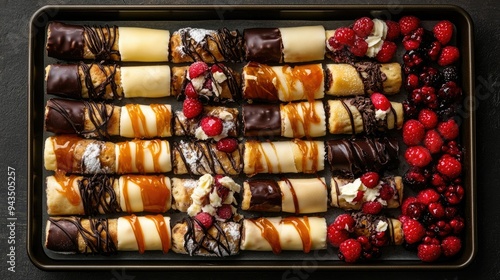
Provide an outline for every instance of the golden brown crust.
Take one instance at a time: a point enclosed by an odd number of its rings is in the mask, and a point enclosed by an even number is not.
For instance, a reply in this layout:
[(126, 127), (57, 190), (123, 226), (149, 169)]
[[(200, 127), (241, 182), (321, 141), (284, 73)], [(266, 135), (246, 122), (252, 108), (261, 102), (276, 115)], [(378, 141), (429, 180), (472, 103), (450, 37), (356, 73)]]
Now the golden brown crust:
[[(112, 105), (106, 104), (106, 115), (110, 117), (107, 123), (106, 127), (108, 135), (119, 135), (120, 131), (120, 121), (121, 107)], [(85, 113), (84, 120), (84, 131), (94, 131), (100, 129), (95, 127), (94, 122), (93, 124), (92, 119), (94, 119), (96, 123), (100, 124), (105, 123), (100, 113), (94, 113), (91, 117), (91, 113), (89, 110), (85, 110), (84, 115)], [(92, 136), (97, 136), (94, 132)]]
[(172, 95), (177, 97), (178, 96), (183, 92), (183, 88), (185, 83), (187, 70), (188, 70), (189, 66), (177, 66), (171, 68), (171, 93)]
[(381, 64), (380, 70), (385, 74), (387, 78), (383, 83), (383, 90), (385, 94), (389, 94), (390, 95), (399, 93), (402, 83), (401, 66), (399, 63), (393, 62), (395, 63), (391, 63)]
[[(190, 46), (193, 47), (195, 52), (200, 56), (201, 60), (210, 63), (220, 62), (225, 60), (223, 56), (219, 51), (217, 44), (222, 42), (216, 42), (217, 38), (215, 35), (217, 31), (210, 29), (208, 37), (207, 34), (202, 42), (196, 42), (196, 40), (187, 35), (186, 36), (190, 42)], [(194, 62), (191, 56), (182, 51), (183, 47), (183, 39), (180, 31), (175, 31), (172, 35), (170, 40), (171, 60), (173, 63)], [(206, 47), (208, 51), (205, 50)], [(210, 39), (206, 38), (210, 37)]]
[[(111, 48), (112, 51), (116, 51), (118, 54), (119, 48), (118, 44), (119, 40), (119, 28), (116, 28), (116, 35), (113, 31), (113, 27), (109, 27), (111, 32), (108, 32), (108, 29), (103, 26), (98, 27), (91, 27), (102, 41), (105, 42), (109, 41), (112, 42), (113, 40), (113, 44)], [(89, 35), (84, 31), (84, 35), (85, 41), (83, 55), (84, 59), (94, 59), (97, 57), (91, 52), (90, 47), (87, 43), (89, 40)], [(110, 59), (116, 61), (120, 61), (120, 55), (112, 53)]]

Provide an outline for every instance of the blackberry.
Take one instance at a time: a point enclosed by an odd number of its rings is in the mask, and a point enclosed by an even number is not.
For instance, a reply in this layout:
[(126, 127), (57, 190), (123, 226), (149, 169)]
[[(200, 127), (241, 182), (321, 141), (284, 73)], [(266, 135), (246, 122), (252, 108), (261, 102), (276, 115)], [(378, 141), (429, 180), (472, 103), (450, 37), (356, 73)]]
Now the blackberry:
[(442, 70), (444, 83), (445, 82), (450, 82), (448, 81), (458, 82), (459, 77), (458, 74), (458, 70), (456, 66), (447, 66)]
[(443, 76), (441, 72), (437, 69), (433, 67), (424, 67), (422, 72), (419, 76), (420, 81), (426, 86), (438, 87), (442, 85), (443, 80)]

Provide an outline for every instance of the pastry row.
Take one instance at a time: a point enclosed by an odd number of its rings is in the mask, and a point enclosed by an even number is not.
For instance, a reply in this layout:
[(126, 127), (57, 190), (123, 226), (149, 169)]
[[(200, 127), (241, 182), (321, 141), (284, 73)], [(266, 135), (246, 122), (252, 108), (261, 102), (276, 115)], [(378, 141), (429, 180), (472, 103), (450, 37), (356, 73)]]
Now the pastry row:
[(101, 63), (86, 64), (82, 62), (74, 64), (51, 64), (46, 67), (47, 94), (73, 98), (108, 99), (115, 99), (139, 97), (155, 98), (169, 96), (184, 98), (187, 90), (193, 90), (205, 101), (231, 101), (241, 96), (246, 99), (270, 102), (321, 99), (325, 94), (335, 96), (350, 96), (376, 92), (395, 94), (399, 92), (402, 83), (401, 66), (397, 63), (357, 62), (353, 64), (326, 64), (324, 69), (322, 63), (291, 66), (287, 65), (274, 66), (253, 62), (246, 64), (240, 73), (220, 63), (205, 67), (206, 71), (195, 77), (190, 77), (190, 66), (178, 66), (158, 65), (136, 66), (105, 65)]
[[(401, 176), (382, 177), (375, 188), (368, 188), (361, 183), (360, 179), (347, 179), (332, 177), (329, 192), (325, 178), (314, 178), (248, 179), (243, 184), (243, 188), (228, 177), (217, 177), (217, 183), (211, 175), (204, 175), (198, 179), (184, 178), (170, 178), (163, 175), (125, 175), (117, 177), (106, 175), (81, 176), (57, 174), (46, 178), (47, 213), (51, 215), (78, 215), (93, 216), (99, 214), (130, 213), (164, 213), (171, 209), (187, 213), (193, 216), (201, 211), (209, 213), (216, 217), (219, 207), (230, 207), (232, 214), (236, 215), (236, 210), (229, 206), (239, 205), (235, 194), (242, 193), (241, 210), (264, 212), (281, 212), (297, 214), (306, 214), (326, 212), (329, 204), (333, 207), (349, 210), (360, 210), (363, 203), (369, 201), (377, 201), (387, 208), (399, 208), (403, 195), (403, 187)], [(358, 198), (358, 192), (362, 192), (362, 196)]]
[(397, 168), (399, 161), (398, 157), (399, 147), (396, 139), (388, 138), (366, 138), (330, 140), (326, 142), (294, 139), (289, 141), (269, 141), (263, 142), (251, 140), (238, 144), (233, 152), (225, 152), (218, 149), (216, 143), (204, 141), (176, 141), (171, 144), (165, 140), (135, 140), (116, 143), (82, 138), (70, 135), (49, 136), (45, 141), (44, 154), (44, 163), (46, 170), (80, 174), (95, 174), (164, 173), (172, 171), (176, 174), (187, 174), (194, 175), (213, 174), (234, 175), (242, 173), (251, 176), (260, 173), (278, 174), (283, 173), (299, 173), (314, 174), (325, 169), (325, 157), (328, 161), (333, 173), (348, 177), (359, 175), (367, 171), (383, 171)]
[[(204, 117), (216, 117), (222, 120), (223, 132), (216, 136), (217, 140), (227, 137), (237, 137), (239, 133), (239, 109), (219, 106), (204, 106), (203, 111), (200, 115), (194, 118), (187, 118), (182, 111), (172, 112), (171, 106), (167, 104), (152, 104), (148, 105), (130, 104), (119, 106), (101, 102), (85, 101), (54, 98), (47, 101), (44, 118), (46, 131), (58, 134), (75, 134), (88, 138), (92, 137), (105, 138), (112, 136), (120, 136), (130, 138), (149, 138), (177, 136), (191, 136), (205, 141), (200, 123)], [(242, 106), (241, 119), (244, 136), (281, 136), (290, 138), (315, 137), (325, 136), (327, 131), (332, 134), (354, 134), (365, 133), (372, 136), (376, 132), (402, 128), (403, 119), (403, 109), (401, 103), (393, 102), (388, 110), (384, 111), (374, 107), (370, 98), (359, 96), (352, 98), (326, 101), (326, 107), (322, 101), (290, 103), (284, 104), (246, 104)]]
[[(241, 222), (227, 221), (228, 222), (214, 221), (210, 227), (205, 227), (201, 221), (191, 216), (171, 226), (169, 217), (158, 215), (135, 216), (134, 215), (115, 218), (50, 217), (47, 222), (45, 236), (45, 245), (47, 249), (60, 253), (89, 253), (110, 254), (120, 251), (136, 251), (140, 253), (151, 250), (162, 251), (166, 253), (170, 250), (176, 253), (187, 254), (194, 256), (213, 256), (224, 257), (238, 254), (240, 250), (257, 251), (271, 251), (277, 254), (285, 250), (297, 250), (307, 253), (314, 250), (327, 249), (327, 226), (326, 219), (321, 217), (294, 216), (288, 217), (281, 217), (245, 219)], [(388, 236), (386, 245), (402, 245), (403, 237), (402, 227), (399, 220), (382, 216), (374, 216), (358, 212), (351, 214), (356, 222), (354, 229), (357, 235), (368, 236), (382, 232)]]

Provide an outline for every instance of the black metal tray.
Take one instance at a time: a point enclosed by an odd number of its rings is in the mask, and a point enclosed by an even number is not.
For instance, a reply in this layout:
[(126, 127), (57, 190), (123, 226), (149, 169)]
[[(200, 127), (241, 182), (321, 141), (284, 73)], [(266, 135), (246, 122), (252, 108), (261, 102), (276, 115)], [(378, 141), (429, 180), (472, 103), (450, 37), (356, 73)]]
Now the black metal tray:
[[(31, 17), (30, 28), (28, 110), (28, 179), (28, 224), (27, 247), (29, 257), (37, 267), (47, 270), (108, 269), (119, 268), (148, 270), (155, 269), (266, 269), (281, 269), (297, 267), (312, 267), (320, 269), (457, 269), (468, 265), (475, 256), (477, 248), (476, 222), (475, 145), (475, 114), (474, 110), (473, 26), (468, 13), (455, 6), (401, 6), (354, 5), (286, 6), (275, 5), (257, 6), (240, 6), (44, 6)], [(461, 51), (461, 77), (465, 98), (460, 116), (461, 122), (461, 141), (466, 149), (464, 164), (466, 197), (464, 214), (466, 222), (464, 248), (460, 256), (449, 261), (427, 264), (420, 261), (415, 253), (406, 251), (400, 246), (396, 248), (384, 248), (382, 258), (373, 261), (352, 265), (340, 261), (336, 256), (336, 249), (331, 248), (306, 254), (299, 252), (284, 252), (278, 256), (268, 252), (242, 252), (239, 256), (221, 259), (190, 257), (173, 253), (147, 252), (141, 255), (136, 252), (121, 252), (115, 256), (102, 256), (80, 255), (71, 256), (54, 254), (43, 247), (44, 228), (46, 219), (44, 178), (48, 174), (43, 167), (43, 143), (48, 134), (43, 129), (44, 106), (48, 97), (44, 89), (44, 67), (56, 61), (47, 57), (45, 50), (46, 28), (49, 22), (54, 20), (90, 24), (115, 24), (119, 26), (135, 26), (165, 29), (172, 31), (187, 26), (214, 29), (224, 27), (239, 29), (264, 26), (275, 27), (321, 24), (330, 29), (351, 23), (354, 19), (365, 16), (396, 20), (405, 15), (415, 15), (429, 23), (444, 19), (452, 21), (457, 28), (456, 45)], [(400, 100), (406, 98), (406, 94), (399, 94)]]

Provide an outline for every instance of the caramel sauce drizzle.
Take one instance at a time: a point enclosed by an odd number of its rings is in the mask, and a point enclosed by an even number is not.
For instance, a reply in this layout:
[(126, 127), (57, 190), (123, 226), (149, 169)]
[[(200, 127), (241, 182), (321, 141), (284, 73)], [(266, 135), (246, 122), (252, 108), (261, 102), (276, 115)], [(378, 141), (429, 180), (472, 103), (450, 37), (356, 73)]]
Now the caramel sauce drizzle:
[(310, 228), (309, 221), (307, 216), (304, 216), (302, 221), (300, 218), (296, 217), (287, 217), (283, 218), (281, 222), (284, 224), (289, 224), (293, 225), (299, 234), (301, 238), (303, 246), (303, 249), (304, 253), (309, 253), (312, 245), (312, 239), (310, 233)]
[[(323, 78), (324, 74), (322, 68), (315, 65), (300, 65), (292, 67), (285, 65), (282, 72), (287, 74), (285, 75), (287, 82), (288, 90), (281, 89), (285, 93), (291, 93), (295, 83), (299, 81), (302, 83), (304, 92), (303, 93), (303, 97), (299, 99), (307, 99), (311, 104), (315, 98), (315, 94), (323, 83)], [(291, 101), (293, 99), (291, 95), (286, 95), (283, 101)]]
[[(293, 143), (297, 145), (300, 150), (302, 154), (302, 172), (305, 173), (314, 173), (318, 171), (318, 146), (316, 142), (312, 141), (307, 141), (307, 142), (299, 139), (295, 139), (294, 138)], [(307, 169), (307, 166), (308, 160), (312, 160), (312, 165), (310, 170)]]
[(166, 224), (163, 216), (159, 214), (157, 215), (146, 215), (145, 218), (152, 220), (155, 224), (157, 230), (162, 244), (162, 249), (163, 253), (168, 253), (169, 250), (171, 246), (170, 237), (170, 236), (169, 232), (167, 228), (167, 224)]
[(137, 242), (138, 250), (140, 254), (143, 254), (145, 250), (145, 242), (144, 235), (141, 224), (138, 217), (133, 214), (129, 216), (124, 216), (123, 218), (129, 222)]
[(118, 161), (119, 163), (117, 172), (122, 174), (127, 173), (131, 173), (134, 171), (132, 167), (132, 158), (131, 145), (136, 145), (135, 158), (135, 165), (139, 173), (145, 173), (145, 167), (144, 163), (145, 155), (145, 150), (149, 150), (152, 156), (154, 169), (153, 173), (161, 173), (160, 158), (162, 151), (162, 142), (158, 139), (146, 141), (135, 140), (128, 142), (117, 143), (119, 151), (119, 156)]
[(51, 138), (53, 142), (55, 156), (56, 156), (57, 165), (57, 169), (59, 169), (68, 173), (73, 173), (73, 163), (74, 155), (73, 155), (76, 145), (80, 140), (77, 136), (69, 135), (62, 135), (60, 136)]
[[(128, 113), (130, 117), (135, 138), (150, 137), (152, 136), (148, 130), (147, 123), (148, 123), (145, 114), (143, 113), (139, 104), (128, 104), (124, 106)], [(141, 126), (142, 127), (144, 131), (142, 134), (141, 130)]]
[(132, 212), (128, 188), (130, 183), (133, 183), (140, 187), (141, 192), (141, 196), (143, 204), (143, 211), (146, 212), (161, 213), (166, 211), (166, 203), (170, 195), (170, 190), (166, 186), (165, 176), (162, 175), (158, 176), (148, 176), (128, 175), (124, 177), (123, 194), (125, 202), (125, 207), (127, 212)]
[(280, 242), (280, 238), (279, 233), (275, 226), (267, 219), (263, 217), (256, 219), (249, 219), (249, 221), (253, 223), (259, 228), (261, 232), (261, 236), (271, 245), (272, 250), (274, 254), (279, 254), (282, 250)]
[(282, 178), (283, 181), (285, 181), (291, 192), (294, 205), (294, 210), (295, 214), (299, 214), (300, 212), (300, 207), (297, 195), (294, 188), (292, 183), (291, 182), (288, 178)]
[(80, 204), (81, 199), (79, 193), (73, 187), (74, 181), (79, 177), (75, 175), (67, 176), (65, 176), (63, 171), (59, 170), (58, 169), (55, 173), (55, 178), (57, 182), (61, 187), (61, 189), (57, 189), (57, 191), (63, 195), (72, 205), (77, 206)]
[(245, 76), (252, 76), (256, 77), (256, 80), (248, 79), (247, 85), (245, 90), (245, 94), (247, 98), (252, 98), (273, 101), (279, 101), (278, 88), (282, 87), (278, 78), (276, 74), (271, 67), (266, 65), (253, 62), (250, 62), (248, 66), (245, 69)]
[(164, 131), (168, 131), (167, 132), (171, 130), (171, 124), (172, 114), (168, 107), (164, 104), (151, 104), (150, 106), (153, 111), (154, 112), (156, 117), (156, 121), (157, 135), (160, 136)]
[[(263, 143), (256, 141), (246, 141), (246, 148), (250, 156), (250, 162), (253, 162), (254, 168), (254, 174), (261, 173), (267, 169), (267, 173), (273, 173), (273, 167), (271, 162), (269, 158), (263, 149)], [(276, 148), (272, 142), (268, 142), (272, 146), (276, 154)], [(266, 166), (262, 165), (261, 158), (265, 158), (264, 159), (266, 163)], [(281, 173), (281, 166), (282, 165), (278, 164), (279, 173)]]
[[(285, 115), (289, 117), (292, 128), (294, 138), (299, 138), (305, 136), (310, 136), (311, 128), (311, 123), (319, 124), (321, 120), (319, 116), (316, 111), (314, 101), (310, 102), (290, 103), (285, 105), (281, 104), (279, 109), (286, 114)], [(302, 126), (304, 133), (303, 135), (298, 131)], [(299, 113), (299, 105), (302, 110), (302, 114)]]

